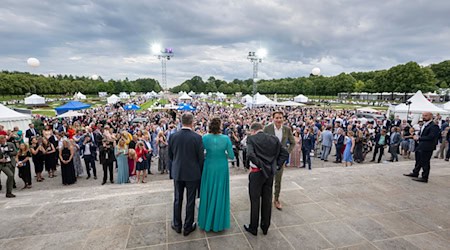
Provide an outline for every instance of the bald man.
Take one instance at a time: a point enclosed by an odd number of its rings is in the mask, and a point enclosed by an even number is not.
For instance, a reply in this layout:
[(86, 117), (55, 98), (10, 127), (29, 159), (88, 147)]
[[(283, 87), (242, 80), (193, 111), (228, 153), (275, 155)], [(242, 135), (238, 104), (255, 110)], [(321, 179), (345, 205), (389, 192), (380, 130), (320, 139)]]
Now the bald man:
[[(433, 122), (433, 117), (432, 113), (428, 112), (423, 112), (422, 117), (424, 124), (421, 128), (418, 135), (414, 135), (414, 139), (417, 143), (416, 152), (415, 167), (411, 173), (403, 175), (410, 177), (414, 177), (413, 180), (420, 182), (427, 183), (429, 175), (430, 169), (430, 161), (432, 154), (436, 147), (440, 132), (439, 126)], [(421, 168), (423, 169), (422, 173), (422, 177), (419, 178), (419, 173)]]

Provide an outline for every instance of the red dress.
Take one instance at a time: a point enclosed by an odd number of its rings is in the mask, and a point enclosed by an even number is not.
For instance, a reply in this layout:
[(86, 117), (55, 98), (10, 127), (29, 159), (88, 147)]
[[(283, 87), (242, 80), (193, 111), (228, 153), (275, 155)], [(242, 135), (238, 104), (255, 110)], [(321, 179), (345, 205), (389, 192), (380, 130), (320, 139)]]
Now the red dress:
[(136, 174), (134, 173), (133, 175), (133, 171), (135, 167), (136, 162), (135, 159), (129, 158), (128, 158), (129, 174), (129, 176), (133, 176)]

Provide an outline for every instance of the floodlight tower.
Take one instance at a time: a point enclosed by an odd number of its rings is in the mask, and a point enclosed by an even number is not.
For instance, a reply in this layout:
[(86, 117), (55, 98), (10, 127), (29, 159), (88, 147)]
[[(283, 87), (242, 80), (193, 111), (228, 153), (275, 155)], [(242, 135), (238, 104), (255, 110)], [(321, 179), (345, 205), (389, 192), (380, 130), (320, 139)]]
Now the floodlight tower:
[(167, 84), (166, 65), (167, 61), (171, 59), (174, 55), (173, 50), (172, 48), (166, 48), (162, 49), (162, 47), (158, 44), (153, 44), (152, 47), (152, 51), (154, 55), (156, 55), (161, 62), (162, 70), (162, 86), (164, 90), (167, 90)]
[(265, 49), (261, 48), (257, 50), (257, 52), (250, 51), (248, 54), (247, 58), (253, 65), (253, 96), (257, 95), (256, 94), (257, 89), (256, 84), (258, 77), (258, 67), (259, 63), (262, 63), (263, 59), (267, 56), (267, 52)]

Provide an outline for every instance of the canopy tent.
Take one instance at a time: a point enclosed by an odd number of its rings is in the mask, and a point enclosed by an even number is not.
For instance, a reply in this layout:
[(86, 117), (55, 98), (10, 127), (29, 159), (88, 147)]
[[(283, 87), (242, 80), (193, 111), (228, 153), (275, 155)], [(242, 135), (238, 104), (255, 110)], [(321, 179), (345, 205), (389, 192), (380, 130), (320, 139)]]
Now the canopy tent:
[(30, 96), (25, 98), (24, 101), (25, 104), (28, 105), (41, 105), (45, 104), (45, 98), (35, 94), (34, 94)]
[(305, 96), (301, 94), (299, 95), (295, 97), (294, 96), (294, 101), (297, 102), (304, 103), (308, 102), (308, 97)]
[(112, 95), (111, 96), (107, 98), (107, 103), (110, 104), (114, 104), (120, 101), (120, 98), (114, 94)]
[(189, 104), (183, 103), (182, 103), (178, 106), (177, 110), (184, 111), (193, 111), (197, 109)]
[(292, 101), (285, 101), (283, 102), (279, 102), (274, 105), (278, 106), (304, 106), (305, 104)]
[(225, 94), (221, 92), (218, 92), (215, 94), (218, 99), (225, 99), (226, 97), (226, 95)]
[(207, 95), (202, 92), (197, 96), (202, 99), (209, 97)]
[(257, 93), (254, 98), (251, 102), (247, 102), (246, 105), (249, 106), (273, 106), (277, 104), (277, 103), (268, 98), (267, 96)]
[(85, 115), (85, 114), (75, 111), (69, 110), (71, 111), (69, 111), (57, 116), (59, 118), (74, 117), (86, 116)]
[(440, 108), (433, 104), (428, 100), (425, 97), (419, 89), (412, 97), (407, 100), (411, 102), (409, 106), (403, 103), (391, 108), (391, 112), (395, 114), (393, 115), (398, 115), (400, 119), (407, 119), (408, 113), (413, 116), (420, 116), (424, 112), (430, 112), (434, 114), (448, 115), (450, 112), (441, 108)]
[(357, 111), (367, 113), (380, 113), (380, 111), (369, 107), (360, 107), (362, 108), (357, 108)]
[(91, 107), (91, 105), (90, 104), (86, 104), (78, 101), (71, 101), (59, 107), (56, 107), (55, 109), (58, 115), (61, 114), (62, 114), (71, 110), (80, 110), (85, 109)]
[(80, 92), (76, 93), (75, 92), (74, 99), (77, 100), (84, 100), (86, 99), (86, 95), (85, 95)]
[(129, 99), (130, 97), (130, 95), (125, 92), (121, 92), (119, 95), (120, 98), (123, 99)]
[(124, 110), (128, 111), (131, 110), (139, 110), (140, 108), (141, 107), (135, 104), (128, 104), (123, 107), (124, 109)]
[(194, 96), (196, 93), (192, 91), (191, 91), (187, 94), (190, 96)]
[(100, 98), (105, 97), (107, 96), (107, 92), (98, 92), (98, 95)]
[(136, 96), (137, 93), (136, 92), (132, 92), (131, 91), (130, 96)]
[(24, 132), (30, 126), (28, 126), (31, 122), (32, 117), (30, 115), (26, 115), (13, 110), (7, 107), (2, 104), (0, 104), (0, 124), (2, 124), (5, 128), (5, 130), (11, 129), (12, 130), (16, 125), (21, 130)]
[(192, 100), (192, 96), (191, 98), (187, 93), (184, 93), (177, 99), (182, 100)]
[(450, 111), (450, 101), (448, 102), (443, 105), (443, 109)]
[(251, 103), (253, 101), (253, 97), (247, 94), (246, 96), (245, 94), (245, 96), (241, 98), (241, 103)]

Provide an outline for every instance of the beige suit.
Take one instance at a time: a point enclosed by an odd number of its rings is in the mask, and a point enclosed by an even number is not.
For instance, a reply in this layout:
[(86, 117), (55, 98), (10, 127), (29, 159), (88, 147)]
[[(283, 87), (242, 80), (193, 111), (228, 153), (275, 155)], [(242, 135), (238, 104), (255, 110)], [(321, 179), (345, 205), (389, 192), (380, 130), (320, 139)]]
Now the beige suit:
[[(286, 148), (290, 155), (295, 146), (295, 139), (290, 128), (288, 127), (283, 125), (282, 128), (282, 138), (281, 143), (284, 148)], [(281, 184), (284, 167), (284, 164), (283, 166), (277, 173), (275, 177), (275, 191), (274, 195), (275, 197), (275, 201), (278, 201), (279, 196), (281, 189)], [(268, 134), (275, 135), (275, 126), (272, 122), (271, 124), (265, 127), (263, 131)], [(286, 146), (289, 141), (289, 147)]]

